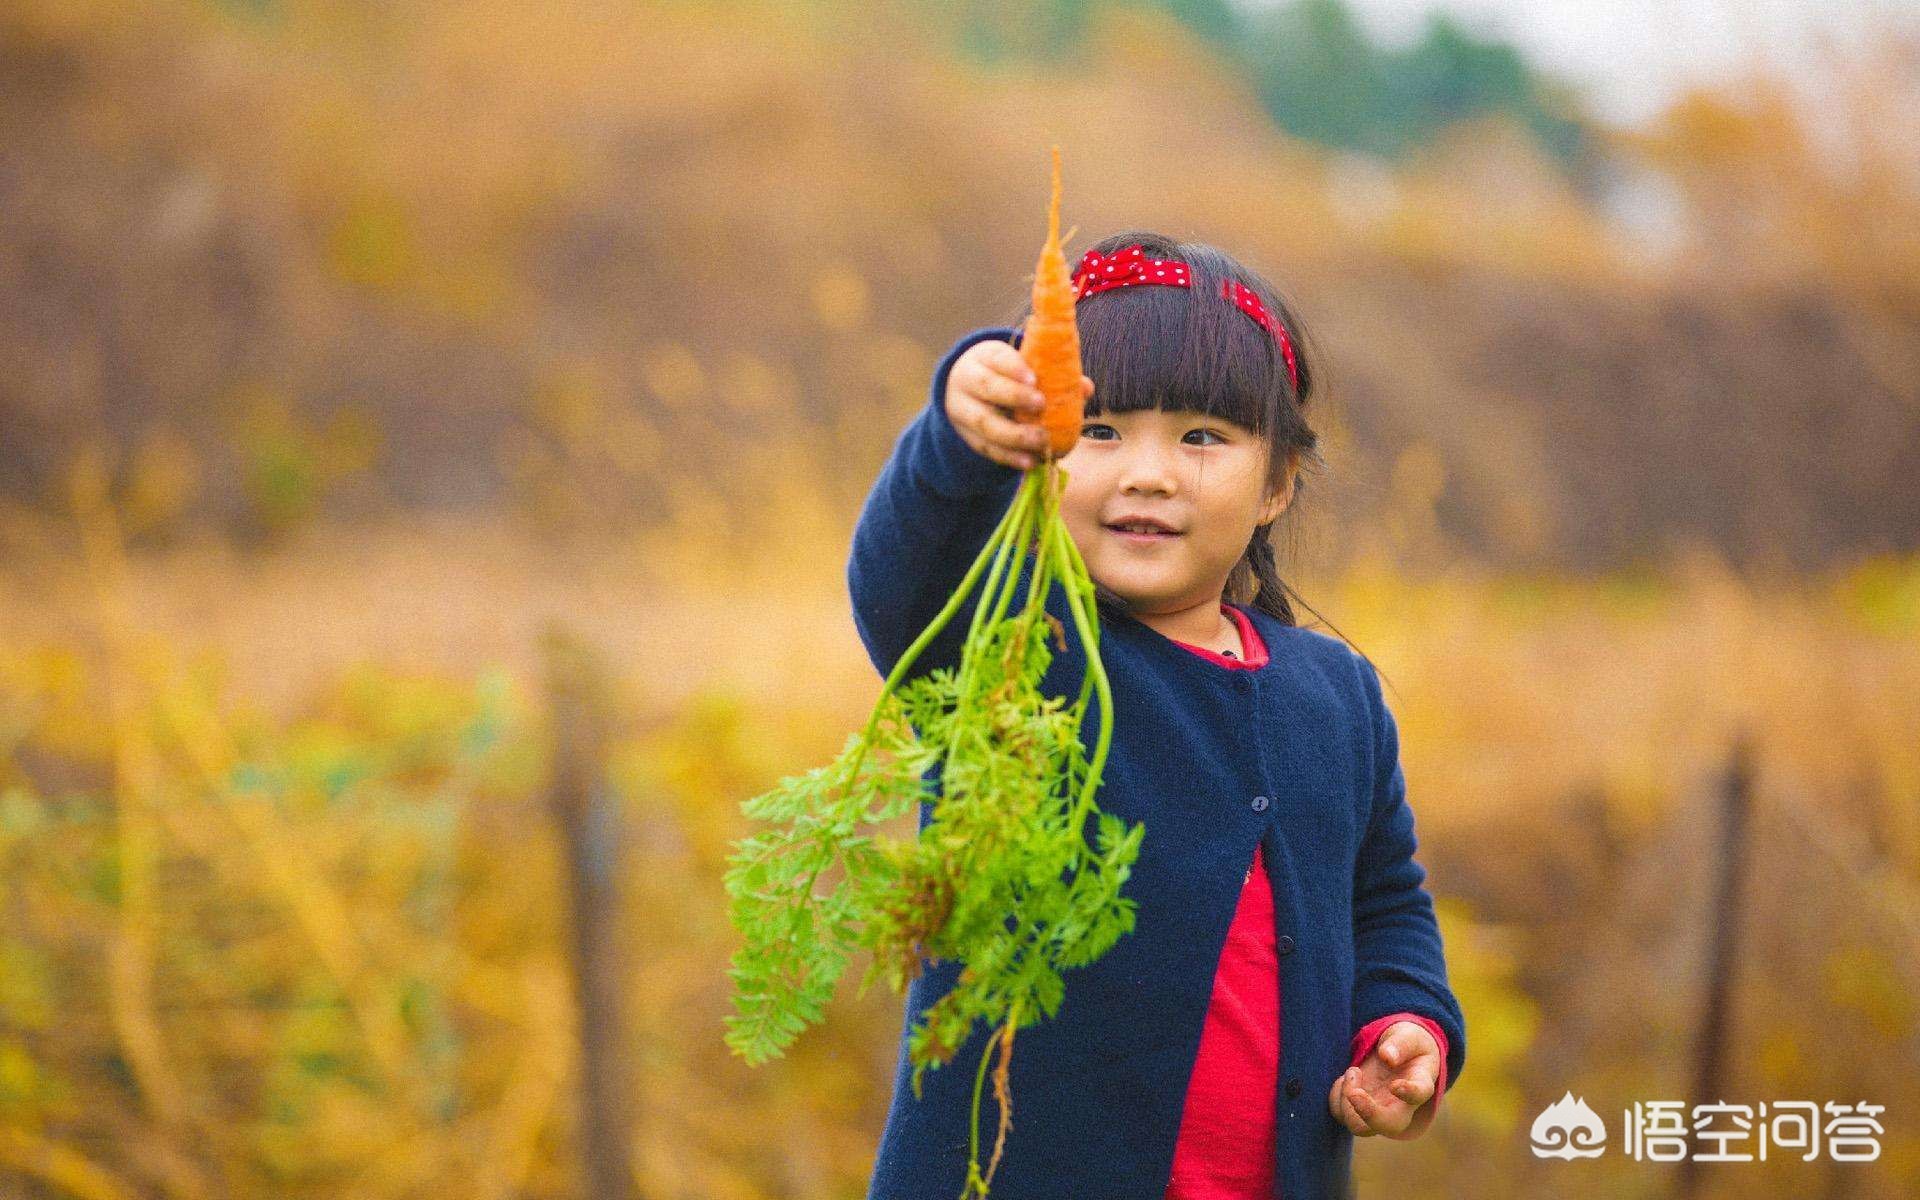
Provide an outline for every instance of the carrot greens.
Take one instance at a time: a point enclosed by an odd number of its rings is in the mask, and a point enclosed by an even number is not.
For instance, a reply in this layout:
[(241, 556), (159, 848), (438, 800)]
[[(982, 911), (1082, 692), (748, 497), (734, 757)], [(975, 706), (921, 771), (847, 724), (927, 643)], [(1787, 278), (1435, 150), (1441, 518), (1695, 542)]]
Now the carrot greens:
[[(961, 966), (954, 986), (927, 1008), (907, 1037), (913, 1093), (920, 1098), (923, 1072), (949, 1062), (979, 1020), (990, 1030), (973, 1082), (969, 1166), (961, 1199), (985, 1197), (1012, 1122), (1008, 1070), (1016, 1030), (1056, 1014), (1064, 998), (1063, 971), (1094, 962), (1134, 926), (1134, 901), (1121, 895), (1145, 831), (1094, 804), (1112, 735), (1112, 694), (1100, 657), (1093, 580), (1058, 511), (1068, 473), (1052, 454), (1025, 473), (1006, 512), (944, 607), (894, 664), (869, 719), (829, 764), (786, 779), (742, 804), (745, 815), (768, 826), (736, 842), (725, 881), (734, 925), (745, 938), (728, 971), (735, 985), (726, 1043), (753, 1065), (777, 1056), (810, 1024), (816, 1023), (854, 954), (869, 953), (860, 995), (878, 978), (900, 992), (930, 963), (952, 959)], [(1043, 694), (1042, 681), (1056, 655), (1070, 650), (1065, 624), (1045, 607), (1057, 582), (1086, 663), (1077, 698)], [(956, 617), (979, 586), (958, 662), (908, 678), (915, 661)], [(1066, 280), (1058, 233), (1058, 150), (1049, 234), (1034, 289), (1057, 288)], [(980, 1169), (980, 1109), (988, 1067), (998, 1053), (993, 1075), (1000, 1118), (988, 1167)], [(886, 837), (880, 828), (924, 803), (931, 809), (915, 838)], [(1099, 716), (1090, 756), (1082, 743), (1083, 724), (1096, 694)], [(1070, 353), (1072, 390), (1080, 388), (1077, 341), (1063, 351), (1056, 337), (1052, 353)], [(939, 788), (924, 778), (938, 766)]]

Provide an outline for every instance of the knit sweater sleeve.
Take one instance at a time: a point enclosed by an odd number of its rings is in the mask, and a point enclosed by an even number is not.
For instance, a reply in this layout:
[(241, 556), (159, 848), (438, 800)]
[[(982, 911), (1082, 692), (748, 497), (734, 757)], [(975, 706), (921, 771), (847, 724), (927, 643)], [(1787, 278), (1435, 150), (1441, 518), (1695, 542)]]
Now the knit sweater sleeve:
[(1353, 902), (1355, 953), (1355, 976), (1351, 1020), (1356, 1032), (1382, 1016), (1410, 1012), (1433, 1020), (1445, 1033), (1445, 1076), (1448, 1086), (1456, 1088), (1466, 1057), (1465, 1019), (1448, 981), (1441, 937), (1429, 891), (1423, 886), (1427, 874), (1416, 858), (1417, 842), (1413, 813), (1407, 801), (1396, 723), (1385, 703), (1375, 667), (1355, 655), (1363, 680), (1373, 732), (1374, 772), (1372, 815), (1356, 860)]
[[(901, 432), (865, 502), (852, 537), (846, 575), (856, 628), (872, 662), (884, 678), (948, 601), (1012, 501), (1024, 472), (980, 455), (963, 440), (946, 413), (944, 400), (949, 372), (967, 348), (988, 338), (1018, 343), (1014, 329), (996, 326), (978, 329), (961, 337), (943, 356), (933, 372), (930, 398)], [(916, 659), (906, 679), (957, 663), (972, 611), (964, 607)]]

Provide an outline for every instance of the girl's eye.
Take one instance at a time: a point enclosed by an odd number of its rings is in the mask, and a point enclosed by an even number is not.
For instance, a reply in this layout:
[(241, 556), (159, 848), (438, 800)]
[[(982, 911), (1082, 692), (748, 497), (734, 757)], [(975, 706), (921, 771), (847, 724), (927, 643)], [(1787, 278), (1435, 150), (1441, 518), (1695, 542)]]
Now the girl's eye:
[[(1104, 435), (1111, 434), (1118, 437), (1111, 424), (1090, 422), (1083, 425), (1082, 436), (1098, 440), (1114, 440)], [(1199, 434), (1216, 439), (1218, 443), (1224, 444), (1229, 440), (1216, 430), (1208, 427), (1199, 427), (1188, 431), (1183, 437), (1183, 441), (1195, 434)], [(1194, 444), (1206, 445), (1211, 443), (1202, 441)]]

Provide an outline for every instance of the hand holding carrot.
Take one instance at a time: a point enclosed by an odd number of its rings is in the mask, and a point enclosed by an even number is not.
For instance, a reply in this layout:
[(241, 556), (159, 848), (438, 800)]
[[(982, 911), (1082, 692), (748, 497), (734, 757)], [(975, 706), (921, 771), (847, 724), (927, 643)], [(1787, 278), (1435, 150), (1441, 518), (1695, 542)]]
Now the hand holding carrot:
[[(1017, 348), (1004, 341), (990, 339), (976, 343), (961, 354), (950, 370), (944, 403), (950, 421), (972, 450), (994, 461), (1023, 470), (1036, 466), (1050, 441), (1047, 429), (1040, 425), (1015, 419), (1015, 413), (1026, 413), (1025, 421), (1035, 423), (1046, 405), (1033, 372)], [(1094, 381), (1085, 374), (1081, 375), (1082, 402), (1093, 394)]]

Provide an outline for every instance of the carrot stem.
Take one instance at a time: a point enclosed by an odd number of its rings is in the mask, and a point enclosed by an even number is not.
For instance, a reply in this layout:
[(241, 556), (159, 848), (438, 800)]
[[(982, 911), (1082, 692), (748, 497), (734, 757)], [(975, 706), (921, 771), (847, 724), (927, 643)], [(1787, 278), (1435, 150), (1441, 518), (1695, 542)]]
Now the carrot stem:
[(860, 740), (860, 751), (850, 762), (846, 775), (848, 783), (856, 777), (886, 706), (885, 701), (894, 691), (917, 658), (950, 622), (986, 566), (1010, 531), (1023, 506), (1019, 502), (1026, 494), (1025, 484), (985, 542), (968, 571), (943, 608), (901, 656), (886, 679)]
[[(1001, 539), (969, 629), (967, 644), (972, 644), (989, 621), (986, 614), (993, 609), (992, 621), (998, 621), (1005, 605), (995, 603), (997, 593), (1010, 590), (1010, 585), (1002, 586), (1005, 566), (1009, 552), (1023, 545), (1025, 532), (1031, 523), (1031, 512), (1036, 491), (1033, 475), (1029, 474), (1024, 478), (1002, 523)], [(963, 699), (970, 694), (970, 682), (977, 663), (973, 657), (964, 657), (961, 665), (960, 694)], [(963, 595), (969, 585), (963, 584), (960, 590)]]
[(988, 1065), (993, 1055), (994, 1047), (1006, 1031), (1006, 1025), (996, 1026), (984, 1047), (977, 1071), (973, 1091), (970, 1130), (970, 1160), (967, 1180), (960, 1200), (974, 1194), (977, 1186), (981, 1195), (986, 1194), (986, 1180), (981, 1177), (978, 1166), (979, 1152), (979, 1114)]
[[(1101, 709), (1100, 728), (1097, 743), (1080, 796), (1072, 817), (1072, 825), (1076, 835), (1080, 835), (1100, 782), (1111, 739), (1113, 721), (1110, 683), (1097, 648), (1098, 638), (1097, 627), (1082, 604), (1091, 596), (1091, 581), (1077, 550), (1063, 524), (1055, 523), (1052, 551), (1062, 559), (1062, 572), (1073, 584), (1067, 588), (1067, 599), (1083, 644), (1088, 649), (1087, 670), (1093, 678)], [(1068, 543), (1064, 548), (1057, 543)]]
[[(1069, 534), (1064, 540), (1073, 568), (1068, 578), (1085, 580), (1088, 585), (1083, 594), (1090, 603), (1094, 600), (1091, 578), (1083, 556)], [(1084, 714), (1086, 701), (1096, 678), (1090, 669), (1083, 677), (1082, 687), (1074, 709), (1077, 713)], [(1097, 621), (1092, 624), (1093, 648), (1088, 651), (1090, 660), (1097, 657), (1097, 648), (1100, 638), (1100, 628)], [(1062, 478), (1061, 485), (1063, 492), (1069, 475), (1063, 466), (1060, 471)], [(1076, 723), (1076, 735), (1079, 727)]]
[(1008, 535), (1002, 539), (980, 600), (976, 607), (968, 636), (969, 643), (977, 636), (985, 621), (985, 614), (992, 605), (1009, 551), (1019, 542), (1018, 534), (1028, 523), (1028, 512), (1034, 495), (1033, 478), (1029, 475), (1024, 478), (1016, 494), (1012, 509), (1007, 515)]

